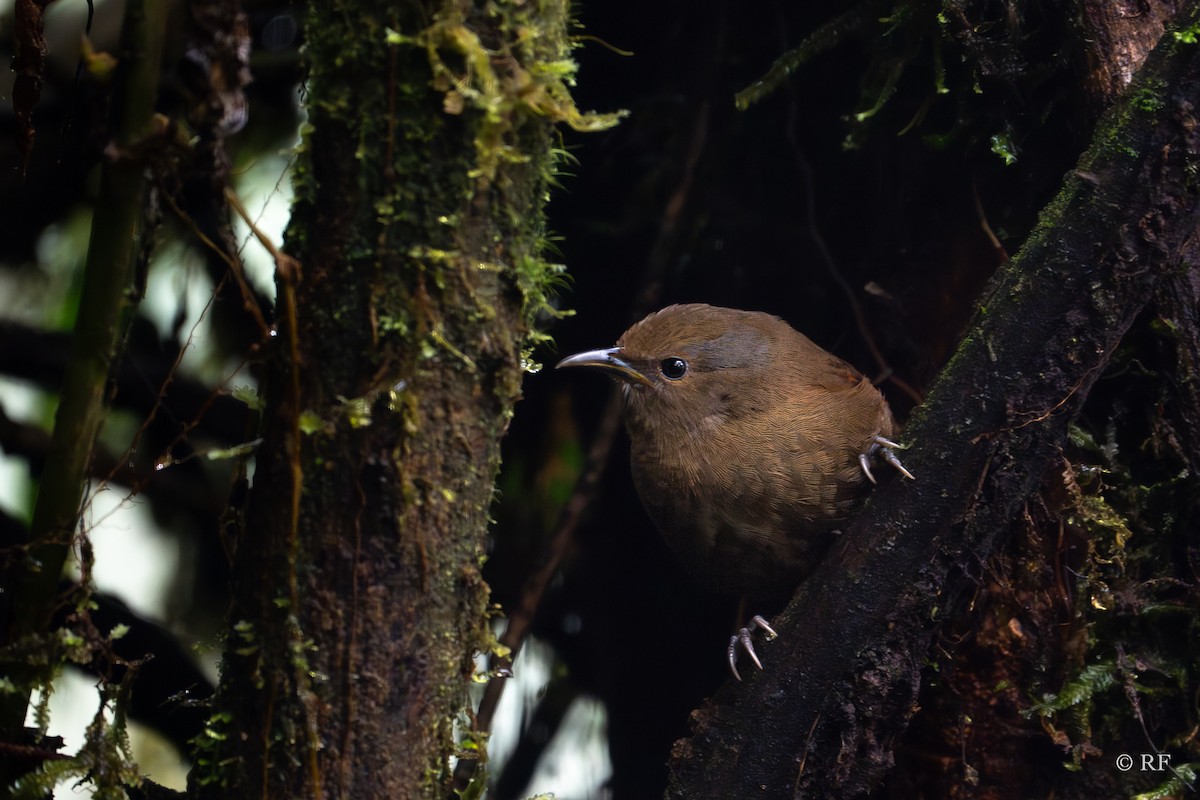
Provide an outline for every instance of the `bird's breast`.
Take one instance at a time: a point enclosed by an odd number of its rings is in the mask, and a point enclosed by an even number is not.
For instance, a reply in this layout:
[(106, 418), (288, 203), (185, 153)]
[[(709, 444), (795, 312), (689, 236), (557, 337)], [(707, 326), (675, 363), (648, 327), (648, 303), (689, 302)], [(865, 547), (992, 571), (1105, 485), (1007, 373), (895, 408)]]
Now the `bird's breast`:
[(722, 440), (710, 431), (707, 437), (676, 436), (672, 444), (633, 441), (632, 468), (635, 484), (646, 510), (677, 557), (700, 582), (721, 593), (766, 598), (788, 593), (810, 572), (829, 543), (831, 529), (847, 514), (859, 489), (856, 473), (829, 469), (834, 460), (850, 462), (850, 454), (831, 454), (813, 459), (816, 451), (803, 455), (770, 442), (747, 437)]

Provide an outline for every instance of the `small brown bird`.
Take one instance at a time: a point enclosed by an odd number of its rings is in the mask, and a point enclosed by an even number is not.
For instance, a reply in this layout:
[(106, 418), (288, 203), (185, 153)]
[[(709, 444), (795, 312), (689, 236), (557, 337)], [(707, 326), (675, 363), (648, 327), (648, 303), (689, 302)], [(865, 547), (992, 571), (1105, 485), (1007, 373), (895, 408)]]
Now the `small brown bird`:
[[(763, 313), (694, 304), (670, 306), (636, 323), (620, 337), (616, 347), (580, 353), (559, 361), (558, 368), (581, 366), (603, 369), (623, 382), (634, 482), (646, 510), (675, 554), (698, 580), (719, 592), (765, 603), (785, 599), (814, 567), (832, 539), (828, 535), (856, 506), (873, 478), (870, 463), (880, 457), (911, 479), (893, 451), (893, 418), (881, 393), (858, 370), (819, 347), (779, 318)], [(744, 629), (729, 643), (730, 664), (736, 676), (736, 646), (743, 646), (757, 665), (748, 630)], [(753, 623), (774, 635), (764, 620), (756, 616)]]

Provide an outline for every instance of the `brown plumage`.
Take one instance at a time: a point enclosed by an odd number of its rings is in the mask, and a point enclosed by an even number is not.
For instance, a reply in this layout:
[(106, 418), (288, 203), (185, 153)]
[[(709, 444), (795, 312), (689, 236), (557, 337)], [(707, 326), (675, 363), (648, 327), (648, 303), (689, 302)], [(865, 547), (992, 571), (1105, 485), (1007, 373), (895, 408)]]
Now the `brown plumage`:
[(867, 461), (880, 455), (906, 474), (891, 450), (894, 421), (881, 393), (853, 367), (819, 347), (775, 315), (696, 304), (671, 306), (649, 316), (623, 333), (615, 348), (579, 353), (558, 365), (601, 367), (624, 382), (634, 482), (647, 511), (678, 558), (697, 579), (720, 592), (766, 601), (785, 598), (812, 569), (829, 544), (831, 531), (850, 514), (872, 479)]

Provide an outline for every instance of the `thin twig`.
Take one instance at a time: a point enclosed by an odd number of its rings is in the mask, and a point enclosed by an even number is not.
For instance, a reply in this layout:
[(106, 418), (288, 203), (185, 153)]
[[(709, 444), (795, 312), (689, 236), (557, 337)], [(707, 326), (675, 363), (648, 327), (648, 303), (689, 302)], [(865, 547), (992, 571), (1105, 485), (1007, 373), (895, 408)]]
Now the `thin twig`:
[(861, 304), (855, 291), (840, 271), (821, 233), (816, 220), (814, 182), (811, 167), (804, 156), (797, 137), (797, 113), (798, 103), (791, 103), (787, 128), (789, 142), (802, 178), (804, 197), (804, 221), (811, 239), (831, 278), (844, 294), (860, 334), (878, 368), (883, 380), (889, 381), (919, 405), (924, 399), (922, 393), (906, 381), (896, 375), (879, 348), (868, 324)]

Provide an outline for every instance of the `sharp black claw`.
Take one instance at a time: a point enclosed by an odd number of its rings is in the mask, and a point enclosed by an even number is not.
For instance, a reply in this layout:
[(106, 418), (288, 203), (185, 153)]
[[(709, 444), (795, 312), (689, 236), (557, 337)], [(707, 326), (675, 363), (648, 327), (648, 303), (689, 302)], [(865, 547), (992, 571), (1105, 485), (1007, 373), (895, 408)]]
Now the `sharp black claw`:
[(776, 639), (778, 635), (774, 630), (761, 615), (755, 615), (751, 620), (751, 624), (765, 631), (767, 635), (768, 640)]
[(894, 449), (904, 449), (904, 446), (878, 435), (872, 438), (867, 450), (859, 455), (859, 463), (864, 475), (873, 483), (877, 483), (870, 469), (870, 463), (873, 458), (880, 457), (907, 478), (915, 481), (915, 476), (905, 468), (895, 454)]
[(739, 637), (739, 641), (743, 649), (747, 654), (755, 665), (760, 671), (763, 669), (762, 664), (754, 648), (752, 640), (747, 630), (743, 628), (743, 632)]
[(764, 668), (753, 646), (753, 634), (756, 629), (761, 629), (766, 633), (768, 640), (776, 638), (777, 634), (774, 630), (761, 615), (755, 615), (747, 626), (740, 629), (730, 640), (727, 650), (727, 657), (731, 672), (739, 682), (743, 680), (736, 666), (739, 648), (745, 652), (760, 671)]
[(884, 459), (902, 474), (911, 480), (915, 480), (915, 476), (905, 468), (891, 449), (885, 447), (881, 449)]
[(864, 474), (871, 483), (873, 484), (877, 483), (871, 471), (869, 464), (869, 457), (867, 453), (863, 453), (859, 455), (859, 460), (860, 466)]
[(738, 635), (730, 636), (730, 642), (727, 649), (728, 664), (732, 674), (737, 681), (741, 682), (742, 678), (736, 666), (737, 658), (737, 649), (740, 639)]

